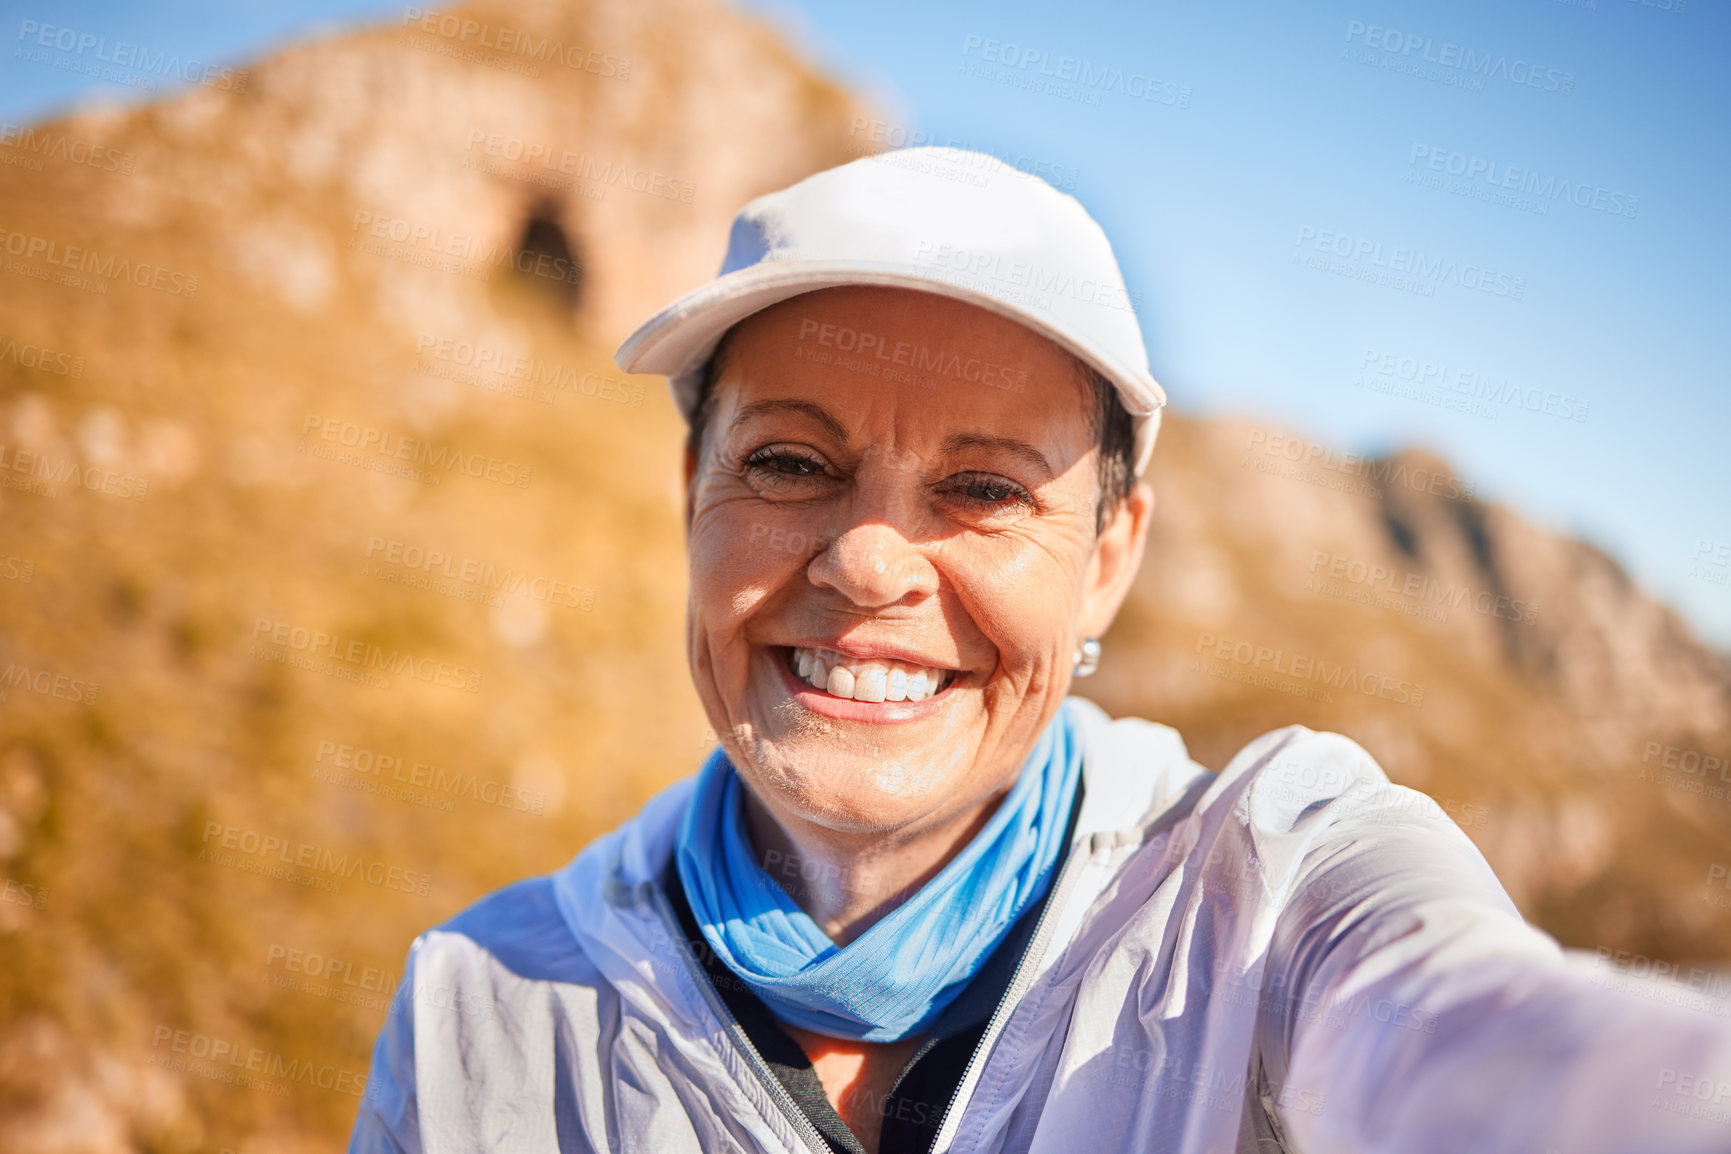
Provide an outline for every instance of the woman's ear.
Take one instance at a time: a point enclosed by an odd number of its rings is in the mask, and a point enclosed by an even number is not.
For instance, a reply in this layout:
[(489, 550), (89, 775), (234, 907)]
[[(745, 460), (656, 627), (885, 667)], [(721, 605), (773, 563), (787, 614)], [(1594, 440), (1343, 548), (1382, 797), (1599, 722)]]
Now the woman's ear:
[(1095, 542), (1084, 577), (1080, 626), (1084, 637), (1098, 637), (1105, 633), (1125, 599), (1142, 562), (1155, 499), (1152, 488), (1146, 481), (1138, 479), (1127, 496), (1109, 515)]

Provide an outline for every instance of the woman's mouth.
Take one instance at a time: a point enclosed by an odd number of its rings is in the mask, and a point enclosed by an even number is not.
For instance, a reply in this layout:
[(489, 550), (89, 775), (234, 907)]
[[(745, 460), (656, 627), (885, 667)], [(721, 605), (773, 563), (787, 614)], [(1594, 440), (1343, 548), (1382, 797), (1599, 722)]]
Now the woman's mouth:
[(917, 665), (901, 661), (878, 658), (866, 659), (847, 656), (831, 650), (794, 647), (786, 650), (788, 667), (802, 682), (835, 698), (864, 702), (920, 702), (935, 695), (949, 686), (958, 675), (958, 671)]

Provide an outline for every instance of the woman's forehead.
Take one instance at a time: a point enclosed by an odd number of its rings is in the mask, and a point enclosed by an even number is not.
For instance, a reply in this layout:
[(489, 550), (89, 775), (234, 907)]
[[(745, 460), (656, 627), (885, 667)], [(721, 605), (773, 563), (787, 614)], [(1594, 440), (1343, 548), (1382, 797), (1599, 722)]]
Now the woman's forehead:
[(1088, 444), (1092, 400), (1079, 362), (1046, 337), (1003, 316), (949, 297), (896, 288), (852, 287), (805, 294), (774, 306), (742, 322), (731, 334), (718, 387), (732, 396), (715, 398), (728, 423), (772, 413), (804, 413), (839, 438), (859, 430), (848, 427), (858, 423), (939, 424), (947, 436), (964, 426), (987, 434), (1012, 430), (1025, 439), (1069, 441), (1080, 435), (1079, 452)]
[(1070, 355), (1042, 334), (1001, 314), (943, 294), (889, 286), (844, 286), (801, 294), (765, 309), (737, 325), (736, 339), (749, 335), (761, 342), (832, 343), (847, 329), (856, 340), (865, 340), (869, 349), (936, 338), (995, 347), (1003, 356), (1034, 361), (1068, 362)]

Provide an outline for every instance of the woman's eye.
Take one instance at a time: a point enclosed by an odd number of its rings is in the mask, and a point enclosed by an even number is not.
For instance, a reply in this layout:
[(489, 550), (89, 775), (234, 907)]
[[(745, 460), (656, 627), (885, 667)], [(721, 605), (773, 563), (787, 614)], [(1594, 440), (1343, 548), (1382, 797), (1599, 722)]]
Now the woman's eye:
[(1031, 495), (1021, 486), (1004, 478), (985, 474), (964, 474), (951, 479), (949, 491), (981, 510), (999, 510), (1019, 505), (1033, 510), (1037, 506)]
[(827, 471), (821, 458), (787, 449), (777, 448), (765, 448), (752, 453), (744, 462), (747, 468), (771, 481), (791, 480), (825, 476)]

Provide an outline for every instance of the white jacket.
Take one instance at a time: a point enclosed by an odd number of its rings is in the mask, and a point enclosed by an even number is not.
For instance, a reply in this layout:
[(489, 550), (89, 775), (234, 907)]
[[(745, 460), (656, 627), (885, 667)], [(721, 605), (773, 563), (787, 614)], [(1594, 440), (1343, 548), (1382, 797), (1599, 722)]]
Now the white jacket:
[[(1475, 847), (1428, 797), (1391, 783), (1361, 747), (1343, 737), (1292, 726), (1257, 739), (1216, 776), (1190, 761), (1176, 731), (1138, 719), (1112, 720), (1090, 702), (1073, 698), (1084, 727), (1085, 796), (1072, 846), (1034, 939), (943, 1121), (937, 1151), (1371, 1154), (1575, 1154), (1731, 1151), (1731, 1024), (1714, 1014), (1609, 990), (1569, 963), (1553, 940), (1524, 922)], [(502, 889), (416, 941), (378, 1046), (350, 1152), (822, 1151), (826, 1149), (708, 985), (659, 886), (694, 779), (666, 788), (626, 825), (589, 846), (561, 871)]]

